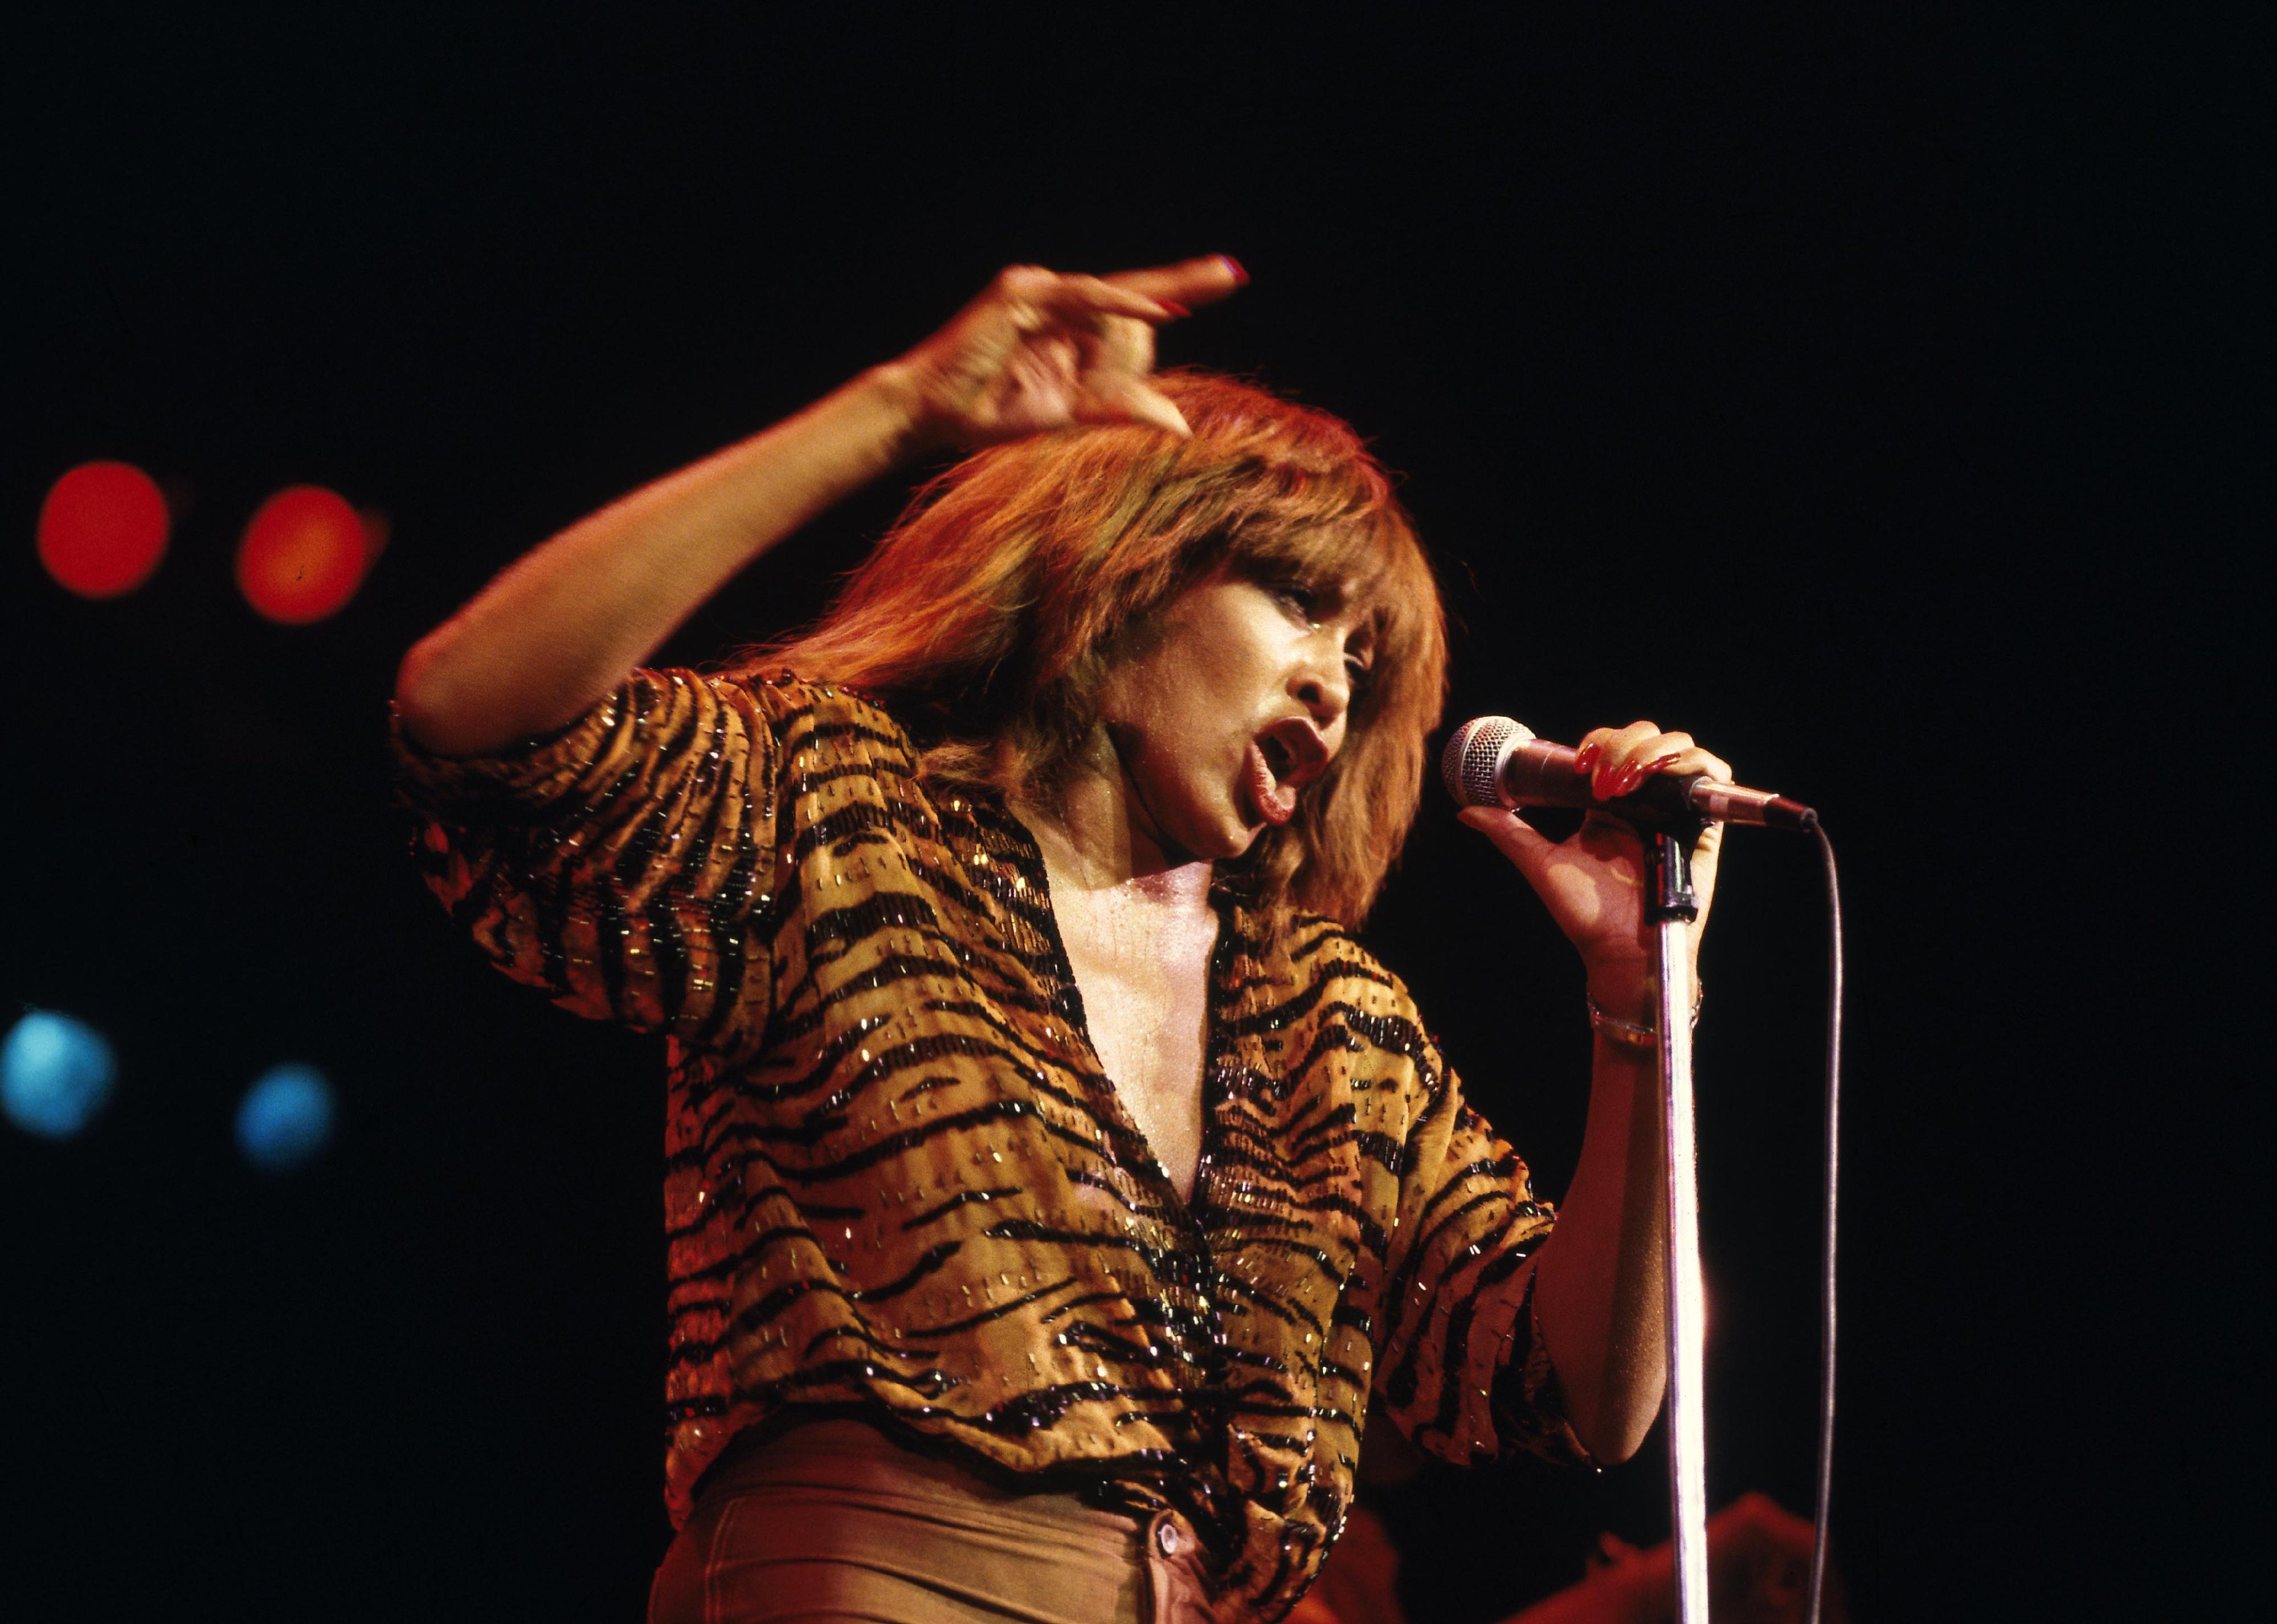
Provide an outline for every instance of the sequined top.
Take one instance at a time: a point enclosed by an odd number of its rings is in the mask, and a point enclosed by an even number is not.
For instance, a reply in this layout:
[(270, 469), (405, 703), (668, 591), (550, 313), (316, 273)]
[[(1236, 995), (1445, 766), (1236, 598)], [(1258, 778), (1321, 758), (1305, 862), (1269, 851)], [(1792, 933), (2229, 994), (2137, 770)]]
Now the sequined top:
[(453, 761), (397, 744), (428, 882), (499, 968), (575, 1011), (669, 1036), (666, 1208), (669, 1243), (668, 1505), (683, 1521), (697, 1479), (733, 1434), (826, 1412), (849, 1413), (1011, 1486), (1081, 1490), (1100, 1504), (1185, 1513), (1207, 1545), (1231, 1616), (1276, 1617), (1294, 1603), (1344, 1521), (1370, 1392), (1420, 1445), (1461, 1461), (1522, 1448), (1581, 1460), (1530, 1310), (1530, 1254), (1552, 1224), (1522, 1163), (1466, 1103), (1398, 981), (1330, 919), (1258, 904), (1222, 867), (1211, 893), (1221, 924), (1209, 972), (1203, 1149), (1191, 1199), (1181, 1199), (1099, 1066), (1033, 840), (992, 795), (922, 779), (913, 740), (883, 709), (843, 690), (644, 670), (565, 732), (498, 757)]

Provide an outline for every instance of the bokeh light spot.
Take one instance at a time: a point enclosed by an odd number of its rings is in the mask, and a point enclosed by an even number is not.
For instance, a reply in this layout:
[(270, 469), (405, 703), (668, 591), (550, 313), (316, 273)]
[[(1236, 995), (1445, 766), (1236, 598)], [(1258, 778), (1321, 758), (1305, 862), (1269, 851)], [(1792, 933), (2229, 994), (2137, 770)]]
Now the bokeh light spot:
[(285, 624), (306, 624), (326, 618), (342, 608), (359, 589), (372, 553), (365, 522), (341, 496), (320, 486), (298, 485), (281, 490), (261, 505), (247, 526), (239, 550), (236, 570), (239, 587), (255, 611), (266, 618)]
[(37, 523), (37, 552), (43, 566), (57, 583), (78, 596), (98, 599), (117, 597), (141, 586), (156, 568), (165, 551), (171, 526), (167, 504), (157, 485), (141, 469), (126, 462), (98, 461), (76, 466), (56, 481), (43, 501)]
[(286, 1172), (303, 1166), (321, 1152), (331, 1136), (336, 1109), (331, 1086), (321, 1072), (306, 1064), (288, 1064), (277, 1066), (262, 1075), (248, 1089), (236, 1115), (235, 1133), (240, 1150), (256, 1166), (270, 1172)]
[(109, 1041), (86, 1023), (56, 1012), (34, 1010), (19, 1019), (0, 1048), (0, 1107), (19, 1127), (47, 1138), (64, 1139), (78, 1133), (100, 1112), (114, 1091), (116, 1063)]

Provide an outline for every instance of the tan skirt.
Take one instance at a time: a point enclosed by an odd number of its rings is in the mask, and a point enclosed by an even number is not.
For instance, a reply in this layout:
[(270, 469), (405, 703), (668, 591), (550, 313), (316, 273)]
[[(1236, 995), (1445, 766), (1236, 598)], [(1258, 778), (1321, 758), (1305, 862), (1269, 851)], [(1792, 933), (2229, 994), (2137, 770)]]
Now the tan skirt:
[(823, 1421), (725, 1459), (705, 1479), (693, 1514), (667, 1552), (652, 1588), (649, 1624), (1207, 1624), (1210, 1615), (1199, 1545), (1190, 1525), (1174, 1513), (1147, 1521), (1087, 1506), (1068, 1493), (1015, 1495), (994, 1488), (959, 1468), (902, 1449), (858, 1421)]

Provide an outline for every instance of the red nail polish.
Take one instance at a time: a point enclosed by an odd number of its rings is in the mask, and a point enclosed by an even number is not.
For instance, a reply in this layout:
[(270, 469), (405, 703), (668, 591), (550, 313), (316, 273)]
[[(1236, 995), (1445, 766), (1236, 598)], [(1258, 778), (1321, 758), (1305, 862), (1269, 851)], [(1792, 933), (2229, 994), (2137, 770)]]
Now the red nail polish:
[(1177, 301), (1164, 299), (1155, 301), (1174, 319), (1184, 318), (1191, 316), (1192, 312), (1189, 308)]
[(1588, 773), (1595, 765), (1598, 752), (1598, 746), (1593, 743), (1582, 746), (1576, 751), (1573, 768), (1577, 774)]
[(1233, 277), (1236, 286), (1246, 286), (1251, 279), (1250, 275), (1239, 261), (1229, 255), (1221, 254), (1217, 256)]

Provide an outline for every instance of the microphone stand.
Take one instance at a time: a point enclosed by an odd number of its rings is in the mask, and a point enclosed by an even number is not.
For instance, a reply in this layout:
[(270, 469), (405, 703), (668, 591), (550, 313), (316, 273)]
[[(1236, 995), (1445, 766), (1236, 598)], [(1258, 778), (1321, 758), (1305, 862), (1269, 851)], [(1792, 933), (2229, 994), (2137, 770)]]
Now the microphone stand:
[(1690, 850), (1705, 825), (1694, 821), (1650, 835), (1647, 915), (1657, 939), (1658, 1051), (1667, 1165), (1666, 1192), (1668, 1233), (1666, 1296), (1670, 1475), (1677, 1615), (1679, 1624), (1710, 1624), (1704, 1470), (1703, 1386), (1704, 1308), (1700, 1257), (1692, 1053), (1694, 990), (1686, 926), (1700, 911), (1692, 883)]

